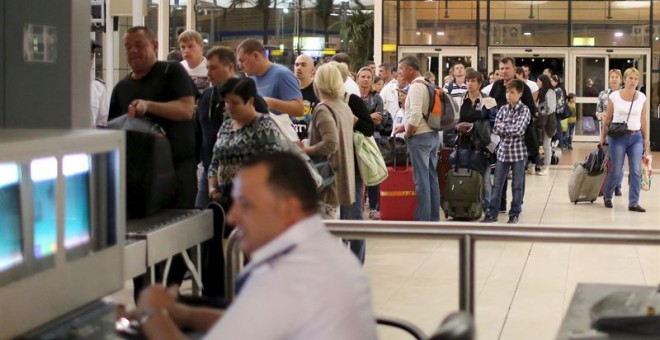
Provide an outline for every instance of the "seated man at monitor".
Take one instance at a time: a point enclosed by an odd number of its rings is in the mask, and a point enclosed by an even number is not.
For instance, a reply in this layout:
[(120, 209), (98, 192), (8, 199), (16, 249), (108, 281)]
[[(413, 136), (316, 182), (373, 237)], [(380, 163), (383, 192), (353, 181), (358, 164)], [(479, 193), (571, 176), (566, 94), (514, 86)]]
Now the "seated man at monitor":
[(322, 339), (365, 340), (376, 339), (375, 320), (371, 307), (370, 292), (367, 279), (355, 257), (328, 232), (318, 213), (318, 199), (314, 182), (303, 161), (293, 154), (280, 152), (261, 156), (245, 163), (235, 179), (232, 194), (234, 202), (228, 216), (229, 222), (238, 228), (241, 249), (250, 255), (250, 261), (237, 280), (238, 296), (226, 311), (184, 306), (175, 302), (176, 291), (154, 286), (144, 291), (140, 296), (135, 314), (146, 337), (150, 339), (174, 339), (183, 337), (178, 327), (184, 327), (205, 332), (210, 339)]

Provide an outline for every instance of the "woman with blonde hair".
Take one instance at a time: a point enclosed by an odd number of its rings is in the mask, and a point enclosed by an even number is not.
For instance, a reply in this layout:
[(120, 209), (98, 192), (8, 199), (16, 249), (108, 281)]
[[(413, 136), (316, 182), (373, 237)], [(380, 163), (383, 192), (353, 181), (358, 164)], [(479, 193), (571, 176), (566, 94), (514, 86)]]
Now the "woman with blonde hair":
[[(646, 210), (639, 205), (639, 200), (641, 185), (641, 162), (643, 154), (650, 146), (646, 114), (646, 96), (637, 89), (640, 79), (640, 72), (635, 68), (629, 68), (624, 73), (625, 88), (612, 92), (608, 99), (607, 111), (603, 120), (604, 124), (600, 136), (600, 142), (603, 146), (607, 140), (609, 144), (609, 151), (611, 166), (606, 179), (606, 185), (604, 193), (604, 205), (608, 208), (613, 208), (612, 195), (623, 170), (624, 158), (627, 155), (629, 167), (629, 190), (628, 211), (645, 212)], [(609, 124), (619, 124), (622, 129), (620, 134), (615, 133), (615, 126)]]
[(343, 101), (344, 91), (344, 82), (341, 74), (337, 66), (329, 62), (320, 66), (316, 71), (314, 79), (314, 89), (319, 102), (314, 108), (309, 128), (309, 145), (302, 148), (311, 158), (327, 158), (335, 171), (335, 180), (333, 184), (323, 189), (320, 194), (322, 211), (322, 216), (327, 219), (339, 219), (339, 205), (351, 205), (355, 199), (355, 173), (353, 143), (353, 130), (354, 118), (348, 105)]

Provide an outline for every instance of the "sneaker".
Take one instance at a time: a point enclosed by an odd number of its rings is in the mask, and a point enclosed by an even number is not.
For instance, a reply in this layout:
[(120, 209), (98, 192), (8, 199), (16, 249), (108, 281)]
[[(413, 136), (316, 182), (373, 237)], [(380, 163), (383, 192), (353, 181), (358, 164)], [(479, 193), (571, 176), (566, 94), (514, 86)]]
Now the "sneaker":
[(535, 173), (540, 176), (548, 176), (549, 174), (549, 169), (546, 167), (542, 168), (539, 172)]
[(568, 148), (568, 150), (573, 150), (573, 149), (572, 145), (569, 145)]
[(615, 188), (615, 196), (622, 196), (622, 192), (621, 188)]
[(637, 204), (637, 205), (631, 206), (630, 205), (628, 209), (629, 211), (640, 212), (646, 212), (646, 210)]
[(495, 217), (487, 215), (481, 220), (481, 223), (494, 223), (498, 221), (499, 220)]
[(605, 198), (604, 199), (604, 203), (605, 207), (609, 208), (613, 208), (613, 204), (611, 199)]
[(531, 166), (527, 168), (525, 172), (527, 174), (532, 175), (536, 172), (535, 171), (534, 167)]
[(380, 215), (379, 211), (375, 210), (370, 210), (369, 215), (369, 219), (372, 220), (380, 220)]
[(518, 216), (510, 216), (507, 222), (507, 224), (518, 224), (519, 220)]

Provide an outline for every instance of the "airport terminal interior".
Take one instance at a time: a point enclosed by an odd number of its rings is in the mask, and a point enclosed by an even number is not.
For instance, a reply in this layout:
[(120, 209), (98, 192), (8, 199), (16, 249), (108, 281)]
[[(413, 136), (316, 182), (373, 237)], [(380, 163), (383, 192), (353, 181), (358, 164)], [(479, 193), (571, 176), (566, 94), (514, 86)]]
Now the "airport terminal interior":
[[(602, 198), (575, 204), (569, 200), (567, 187), (576, 162), (581, 162), (597, 147), (598, 136), (585, 122), (594, 115), (598, 99), (592, 94), (608, 88), (608, 70), (635, 67), (640, 71), (639, 91), (646, 93), (647, 124), (657, 126), (660, 121), (660, 0), (626, 1), (621, 0), (477, 1), (339, 0), (5, 0), (0, 2), (0, 225), (0, 338), (39, 338), (59, 332), (82, 312), (97, 324), (114, 313), (115, 302), (133, 308), (133, 277), (146, 272), (152, 275), (155, 264), (181, 252), (192, 269), (180, 292), (196, 295), (198, 245), (213, 235), (211, 210), (160, 211), (150, 218), (127, 220), (125, 182), (127, 177), (125, 135), (118, 131), (89, 129), (90, 39), (96, 43), (91, 60), (91, 76), (100, 79), (107, 93), (130, 72), (122, 39), (129, 27), (143, 25), (153, 29), (159, 42), (157, 56), (161, 61), (178, 48), (177, 36), (186, 29), (200, 32), (206, 51), (215, 45), (236, 48), (243, 39), (254, 38), (262, 42), (269, 60), (291, 68), (297, 55), (305, 54), (320, 62), (342, 51), (352, 56), (355, 71), (368, 62), (396, 64), (403, 56), (417, 56), (422, 72), (434, 72), (439, 86), (457, 61), (486, 75), (498, 69), (501, 58), (513, 57), (519, 65), (528, 65), (534, 77), (549, 69), (558, 75), (567, 92), (575, 94), (577, 118), (573, 149), (563, 150), (559, 163), (551, 166), (548, 176), (526, 175), (524, 202), (519, 225), (493, 224), (490, 233), (479, 222), (457, 222), (444, 218), (430, 227), (453, 235), (407, 234), (406, 228), (420, 232), (429, 226), (403, 221), (371, 221), (352, 225), (350, 221), (328, 221), (331, 230), (341, 234), (340, 227), (397, 228), (397, 235), (368, 234), (364, 267), (370, 284), (375, 315), (399, 318), (418, 326), (425, 334), (433, 334), (447, 315), (467, 305), (473, 312), (477, 339), (600, 339), (604, 335), (590, 331), (589, 308), (599, 299), (580, 305), (580, 296), (632, 287), (654, 291), (660, 284), (660, 186), (656, 183), (641, 193), (639, 204), (648, 210), (641, 214), (627, 210), (628, 184), (624, 180), (622, 197), (614, 197), (614, 209), (605, 209)], [(473, 272), (465, 272), (461, 230), (474, 234)], [(660, 131), (651, 132), (653, 174), (658, 177)], [(377, 328), (380, 339), (411, 339), (405, 332), (381, 325)], [(37, 310), (25, 300), (43, 302)], [(62, 333), (82, 339), (85, 334)]]

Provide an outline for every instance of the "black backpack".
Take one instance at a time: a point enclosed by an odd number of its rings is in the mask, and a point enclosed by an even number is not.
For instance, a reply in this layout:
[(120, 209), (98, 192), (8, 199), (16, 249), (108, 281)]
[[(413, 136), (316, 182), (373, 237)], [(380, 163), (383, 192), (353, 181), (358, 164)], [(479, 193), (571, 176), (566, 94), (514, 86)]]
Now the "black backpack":
[(570, 115), (570, 108), (568, 107), (568, 103), (564, 94), (564, 91), (560, 88), (555, 88), (554, 90), (556, 94), (556, 111), (555, 113), (562, 119), (568, 118)]
[(597, 176), (601, 174), (605, 171), (606, 167), (607, 156), (607, 150), (603, 147), (599, 145), (596, 150), (592, 151), (587, 157), (585, 161), (582, 166), (587, 170), (588, 176)]

